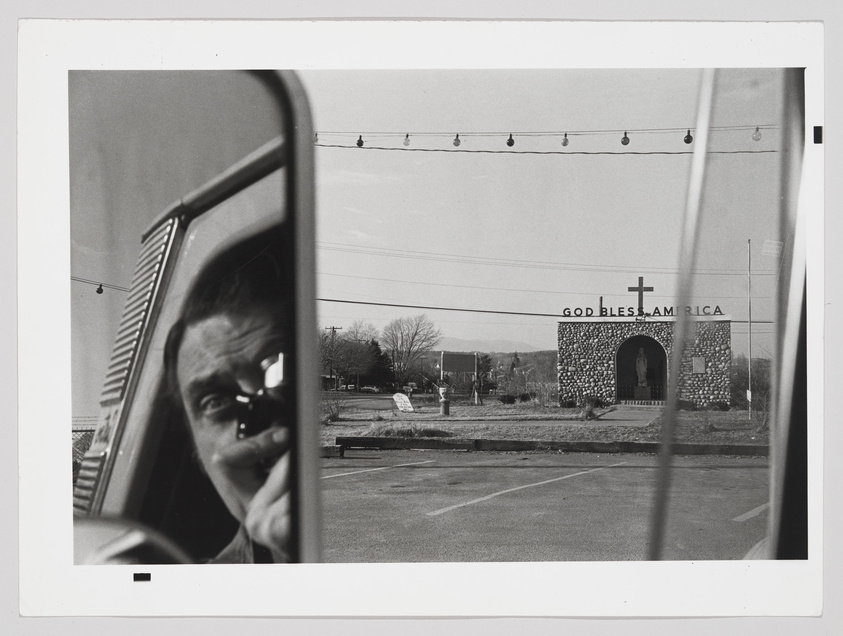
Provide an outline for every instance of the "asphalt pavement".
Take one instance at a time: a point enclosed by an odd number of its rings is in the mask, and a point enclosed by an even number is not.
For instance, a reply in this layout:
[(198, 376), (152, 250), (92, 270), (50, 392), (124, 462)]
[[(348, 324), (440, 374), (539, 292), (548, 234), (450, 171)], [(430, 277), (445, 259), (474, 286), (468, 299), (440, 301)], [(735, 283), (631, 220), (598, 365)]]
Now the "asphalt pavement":
[[(340, 458), (323, 460), (323, 487), (324, 559), (329, 562), (614, 561), (645, 559), (648, 551), (650, 516), (655, 483), (656, 457), (640, 454), (550, 453), (484, 453), (433, 451), (353, 451)], [(664, 554), (668, 560), (741, 559), (765, 534), (767, 513), (768, 461), (761, 457), (730, 457), (725, 456), (673, 457), (672, 487)]]

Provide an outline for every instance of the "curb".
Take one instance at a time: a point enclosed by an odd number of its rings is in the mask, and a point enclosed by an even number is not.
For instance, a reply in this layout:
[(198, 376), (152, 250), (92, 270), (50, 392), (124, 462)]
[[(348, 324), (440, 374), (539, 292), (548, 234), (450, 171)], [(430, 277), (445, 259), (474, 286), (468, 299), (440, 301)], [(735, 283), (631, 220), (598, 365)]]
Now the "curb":
[[(413, 449), (436, 450), (489, 451), (550, 451), (606, 453), (644, 453), (657, 454), (661, 445), (657, 442), (627, 442), (623, 441), (609, 442), (579, 441), (541, 441), (425, 438), (410, 438), (351, 436), (349, 437), (337, 437), (335, 443), (341, 450), (340, 455), (347, 449), (409, 450)], [(700, 455), (769, 456), (769, 445), (673, 443), (671, 447), (673, 455)]]

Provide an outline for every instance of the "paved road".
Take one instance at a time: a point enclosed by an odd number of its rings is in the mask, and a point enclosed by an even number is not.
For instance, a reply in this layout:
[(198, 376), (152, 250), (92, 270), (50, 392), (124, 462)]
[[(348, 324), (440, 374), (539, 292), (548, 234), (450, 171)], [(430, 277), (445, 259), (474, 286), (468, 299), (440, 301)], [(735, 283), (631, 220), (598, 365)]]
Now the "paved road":
[[(461, 453), (434, 451), (350, 451), (344, 459), (324, 459), (323, 486), (324, 557), (327, 562), (357, 562), (638, 560), (646, 558), (649, 520), (657, 458), (648, 455), (582, 454)], [(768, 466), (766, 458), (674, 457), (672, 499), (664, 557), (675, 560), (741, 559), (765, 533)]]

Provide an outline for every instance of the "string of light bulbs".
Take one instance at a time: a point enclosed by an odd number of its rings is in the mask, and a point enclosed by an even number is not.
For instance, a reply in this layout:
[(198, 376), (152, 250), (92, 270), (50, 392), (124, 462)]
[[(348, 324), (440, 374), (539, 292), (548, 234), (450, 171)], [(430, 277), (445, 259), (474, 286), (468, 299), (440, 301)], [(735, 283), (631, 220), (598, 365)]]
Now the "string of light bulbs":
[[(404, 148), (411, 148), (413, 138), (434, 138), (451, 139), (451, 144), (458, 149), (467, 138), (501, 138), (509, 149), (516, 145), (516, 138), (543, 138), (557, 141), (564, 147), (569, 146), (574, 138), (591, 136), (622, 135), (619, 140), (621, 145), (628, 146), (632, 138), (641, 135), (661, 135), (686, 133), (681, 137), (684, 144), (690, 145), (694, 142), (693, 128), (675, 127), (672, 128), (643, 128), (553, 131), (524, 131), (520, 132), (484, 131), (450, 133), (438, 131), (418, 132), (371, 131), (354, 133), (346, 131), (317, 131), (314, 135), (314, 141), (317, 145), (325, 147), (351, 147), (324, 143), (325, 137), (339, 137), (353, 139), (356, 135), (355, 145), (360, 148), (366, 147), (367, 143), (390, 140), (399, 141)], [(711, 127), (711, 132), (735, 132), (746, 131), (754, 142), (759, 142), (763, 138), (762, 130), (773, 130), (779, 127), (770, 123), (763, 125), (740, 125)]]
[[(450, 153), (483, 154), (532, 155), (557, 156), (599, 155), (610, 156), (653, 156), (692, 155), (693, 151), (689, 150), (675, 151), (582, 151), (556, 150), (546, 151), (524, 150), (461, 149), (405, 147), (406, 148), (383, 146), (357, 146), (360, 150), (369, 151), (419, 152), (428, 153)], [(779, 150), (771, 149), (761, 149), (757, 150), (707, 150), (708, 154), (715, 155), (742, 155), (775, 154)], [(343, 149), (354, 149), (355, 145), (331, 144), (318, 143), (314, 145), (320, 148)]]
[(78, 277), (71, 275), (71, 280), (85, 284), (96, 286), (96, 293), (100, 294), (104, 293), (104, 288), (116, 290), (117, 291), (128, 292), (131, 290), (125, 287)]

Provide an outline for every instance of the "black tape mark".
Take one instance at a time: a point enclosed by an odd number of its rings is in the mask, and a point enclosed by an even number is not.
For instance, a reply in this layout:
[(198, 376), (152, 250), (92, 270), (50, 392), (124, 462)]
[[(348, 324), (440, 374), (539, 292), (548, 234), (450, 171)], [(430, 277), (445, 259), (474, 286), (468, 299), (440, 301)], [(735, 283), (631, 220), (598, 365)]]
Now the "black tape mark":
[(813, 129), (814, 144), (823, 144), (823, 126), (814, 126)]
[(136, 582), (147, 582), (151, 581), (151, 573), (137, 572), (133, 574), (133, 580)]

